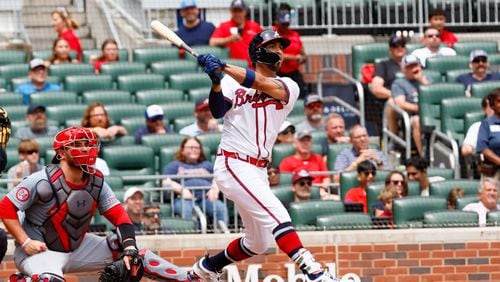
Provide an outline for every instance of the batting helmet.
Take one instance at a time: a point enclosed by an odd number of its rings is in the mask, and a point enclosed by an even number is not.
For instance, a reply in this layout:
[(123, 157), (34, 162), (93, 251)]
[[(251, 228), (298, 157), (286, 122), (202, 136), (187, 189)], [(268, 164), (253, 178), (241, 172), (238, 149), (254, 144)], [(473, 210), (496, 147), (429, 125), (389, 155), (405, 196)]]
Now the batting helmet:
[(75, 164), (80, 166), (82, 170), (88, 173), (93, 173), (96, 171), (93, 167), (96, 161), (99, 151), (100, 144), (94, 131), (88, 128), (76, 126), (75, 127), (71, 127), (58, 132), (54, 138), (53, 147), (56, 152), (56, 154), (52, 160), (52, 163), (59, 163), (60, 159), (58, 150), (62, 149), (66, 149), (72, 157)]
[(280, 36), (278, 32), (273, 30), (265, 30), (256, 35), (252, 40), (249, 45), (249, 55), (253, 65), (255, 66), (256, 62), (272, 65), (274, 65), (279, 61), (280, 57), (279, 55), (264, 48), (264, 46), (270, 42), (275, 41), (279, 41), (284, 48), (286, 48), (290, 45), (290, 41), (286, 38)]

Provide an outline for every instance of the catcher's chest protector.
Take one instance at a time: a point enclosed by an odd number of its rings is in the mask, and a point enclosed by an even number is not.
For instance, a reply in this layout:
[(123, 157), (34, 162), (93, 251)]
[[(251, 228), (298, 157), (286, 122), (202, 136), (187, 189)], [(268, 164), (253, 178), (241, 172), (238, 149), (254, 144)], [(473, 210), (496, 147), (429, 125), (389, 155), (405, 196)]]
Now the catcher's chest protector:
[(81, 189), (73, 189), (68, 186), (64, 179), (62, 171), (58, 166), (52, 165), (45, 169), (52, 185), (41, 185), (37, 185), (37, 191), (40, 201), (49, 200), (55, 197), (57, 202), (50, 211), (51, 215), (42, 225), (43, 234), (45, 242), (50, 250), (64, 252), (70, 252), (75, 250), (80, 244), (84, 237), (96, 208), (100, 192), (103, 185), (103, 178), (100, 172), (87, 176), (89, 177), (87, 185)]

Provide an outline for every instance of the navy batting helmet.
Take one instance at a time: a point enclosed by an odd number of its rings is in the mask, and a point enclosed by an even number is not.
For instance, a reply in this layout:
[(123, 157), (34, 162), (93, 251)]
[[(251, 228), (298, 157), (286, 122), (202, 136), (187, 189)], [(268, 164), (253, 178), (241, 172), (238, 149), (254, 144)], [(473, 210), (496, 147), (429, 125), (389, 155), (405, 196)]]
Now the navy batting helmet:
[(249, 45), (249, 55), (253, 65), (255, 66), (256, 62), (272, 65), (275, 65), (280, 59), (279, 55), (264, 48), (264, 45), (272, 41), (279, 41), (284, 49), (290, 45), (290, 41), (286, 38), (280, 36), (278, 32), (273, 30), (265, 30), (256, 35), (252, 40)]

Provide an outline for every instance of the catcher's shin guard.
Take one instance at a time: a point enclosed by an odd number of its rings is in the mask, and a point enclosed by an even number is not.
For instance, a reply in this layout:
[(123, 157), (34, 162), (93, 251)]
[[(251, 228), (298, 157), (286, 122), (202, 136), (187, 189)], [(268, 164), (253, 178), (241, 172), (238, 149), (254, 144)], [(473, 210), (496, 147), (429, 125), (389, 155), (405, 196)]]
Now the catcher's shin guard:
[(187, 272), (183, 269), (175, 265), (170, 263), (164, 259), (154, 253), (150, 251), (145, 249), (141, 249), (139, 253), (143, 258), (144, 272), (144, 276), (155, 280), (166, 281), (191, 281), (188, 278)]

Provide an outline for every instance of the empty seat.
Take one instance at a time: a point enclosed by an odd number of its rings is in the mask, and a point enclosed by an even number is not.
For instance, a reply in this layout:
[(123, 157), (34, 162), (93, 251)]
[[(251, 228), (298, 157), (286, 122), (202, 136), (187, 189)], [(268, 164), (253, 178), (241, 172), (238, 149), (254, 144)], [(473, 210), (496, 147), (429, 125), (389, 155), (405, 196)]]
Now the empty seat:
[(0, 66), (0, 78), (1, 76), (4, 80), (5, 79), (8, 89), (13, 90), (14, 92), (15, 89), (11, 87), (11, 80), (14, 78), (22, 77), (26, 77), (27, 79), (29, 67), (27, 63), (23, 63), (21, 64), (16, 64), (4, 65)]
[(471, 203), (478, 202), (479, 200), (478, 194), (477, 193), (474, 195), (467, 195), (463, 197), (457, 199), (456, 209), (459, 210), (461, 210), (466, 206)]
[[(90, 63), (91, 59), (91, 57), (99, 57), (102, 53), (103, 52), (99, 49), (84, 49), (82, 53), (82, 62), (85, 63)], [(118, 57), (120, 62), (127, 62), (129, 58), (128, 49), (124, 48), (120, 48), (119, 51)]]
[(275, 144), (272, 149), (272, 162), (273, 166), (278, 167), (283, 160), (283, 159), (287, 157), (295, 154), (295, 147), (291, 144)]
[[(144, 117), (135, 117), (131, 118), (125, 118), (121, 120), (120, 124), (125, 127), (128, 133), (132, 137), (138, 129), (146, 125)], [(132, 143), (135, 144), (135, 138)]]
[(111, 121), (115, 124), (120, 124), (121, 119), (129, 118), (138, 117), (143, 117), (146, 109), (145, 105), (125, 103), (126, 104), (114, 104), (105, 106), (106, 110)]
[(212, 83), (209, 77), (204, 73), (185, 73), (172, 75), (171, 74), (169, 82), (170, 88), (175, 89), (181, 90), (187, 93), (188, 89), (207, 87), (211, 87)]
[(161, 104), (160, 105), (164, 112), (164, 118), (166, 122), (168, 120), (170, 124), (172, 124), (174, 120), (180, 117), (184, 117), (193, 116), (194, 104), (193, 102), (175, 102), (177, 103)]
[[(55, 155), (55, 151), (53, 149), (54, 136), (45, 136), (43, 137), (37, 137), (36, 140), (39, 145), (39, 154), (40, 158), (45, 161), (43, 162), (46, 164), (50, 164), (51, 162), (52, 156)], [(46, 158), (46, 152), (49, 151), (53, 152), (53, 153), (50, 158)]]
[(465, 97), (461, 98), (455, 98), (445, 99), (441, 101), (441, 131), (446, 134), (451, 133), (451, 136), (461, 144), (462, 144), (465, 134), (467, 129), (464, 128), (464, 117), (467, 112), (476, 112), (481, 110), (481, 99), (477, 98), (472, 98)]
[(180, 145), (180, 142), (179, 145), (175, 146), (175, 145), (161, 147), (159, 153), (159, 173), (163, 174), (164, 169), (167, 164), (174, 160), (175, 155), (179, 149)]
[(140, 62), (146, 64), (149, 69), (151, 64), (155, 62), (171, 60), (175, 60), (179, 59), (179, 49), (172, 47), (160, 47), (156, 48), (138, 48), (133, 50), (133, 62)]
[(472, 84), (471, 89), (471, 93), (473, 97), (476, 97), (481, 99), (487, 95), (493, 90), (497, 88), (500, 88), (500, 81), (484, 81), (486, 82)]
[(21, 64), (26, 62), (26, 53), (25, 51), (13, 50), (0, 50), (0, 65), (17, 64)]
[(172, 218), (162, 218), (161, 221), (161, 226), (165, 226), (169, 230), (174, 232), (177, 234), (189, 234), (200, 233), (200, 232), (197, 227), (198, 224), (197, 221), (188, 219)]
[(469, 73), (472, 71), (469, 69), (454, 69), (456, 70), (451, 70), (446, 72), (446, 81), (452, 83), (456, 82), (456, 80), (460, 75)]
[(316, 226), (322, 229), (333, 230), (347, 230), (372, 229), (372, 223), (371, 216), (366, 214), (354, 213), (343, 213), (345, 214), (327, 215), (318, 216), (316, 222)]
[(409, 196), (403, 198), (395, 199), (393, 202), (393, 209), (394, 223), (396, 228), (416, 228), (422, 227), (422, 222), (424, 217), (424, 213), (430, 211), (447, 210), (447, 200), (443, 198), (431, 196), (427, 197), (415, 196)]
[(75, 104), (78, 102), (77, 95), (75, 92), (67, 91), (48, 91), (46, 92), (42, 92), (34, 93), (30, 95), (30, 103), (33, 104), (48, 106), (62, 105)]
[(426, 61), (426, 69), (438, 71), (442, 76), (446, 75), (446, 72), (451, 70), (458, 69), (463, 69), (467, 68), (469, 64), (469, 60), (468, 56), (462, 56), (456, 55), (458, 56), (441, 56), (428, 58)]
[(3, 107), (8, 106), (23, 105), (23, 95), (22, 95), (18, 93), (8, 92), (4, 92), (6, 93), (0, 93), (0, 105)]
[[(9, 106), (5, 105), (4, 108), (8, 113), (9, 119), (12, 121), (20, 120), (24, 120), (26, 115), (27, 107), (26, 105), (11, 105)], [(18, 94), (21, 96), (23, 95)]]
[(116, 62), (114, 63), (110, 63), (101, 65), (101, 70), (99, 74), (110, 75), (113, 81), (117, 81), (117, 78), (122, 75), (137, 74), (146, 74), (146, 65), (142, 63), (134, 62)]
[(451, 180), (436, 182), (430, 184), (430, 195), (443, 197), (447, 197), (451, 189), (456, 188), (460, 188), (464, 189), (465, 195), (472, 195), (476, 196), (478, 192), (479, 180), (457, 179), (459, 180)]
[(223, 134), (219, 133), (206, 133), (208, 134), (203, 134), (196, 136), (204, 147), (208, 147), (213, 154), (216, 154), (218, 147), (220, 143), (221, 135)]
[(499, 226), (500, 224), (500, 211), (489, 211), (487, 215), (487, 221), (488, 225)]
[(478, 227), (478, 214), (475, 212), (471, 212), (459, 211), (455, 210), (453, 211), (439, 211), (425, 212), (423, 222), (423, 227), (428, 228), (444, 228), (467, 227)]
[(173, 127), (174, 132), (179, 133), (181, 129), (196, 122), (196, 118), (193, 116), (188, 116), (186, 117), (178, 118), (174, 120)]
[(105, 75), (79, 75), (77, 76), (67, 76), (64, 81), (64, 89), (68, 91), (73, 91), (80, 95), (85, 91), (100, 90), (108, 90), (112, 89), (113, 85), (112, 83), (111, 76)]
[(308, 200), (310, 201), (294, 202), (290, 203), (289, 208), (289, 212), (292, 220), (292, 224), (298, 229), (307, 229), (308, 227), (314, 229), (316, 222), (316, 217), (324, 215), (331, 215), (344, 213), (344, 207), (343, 203), (339, 201), (323, 200)]
[(5, 91), (7, 88), (7, 83), (5, 79), (0, 77), (0, 89), (1, 91)]
[(46, 110), (46, 114), (49, 119), (55, 120), (59, 122), (59, 126), (63, 126), (67, 120), (77, 119), (81, 119), (86, 108), (86, 105), (76, 104), (68, 104), (66, 105), (48, 106)]
[[(152, 148), (140, 145), (131, 145), (127, 146), (114, 146), (104, 147), (102, 150), (102, 157), (107, 163), (111, 171), (111, 176), (138, 176), (153, 175), (155, 171), (154, 153)], [(148, 181), (146, 179), (130, 180), (124, 180), (124, 185), (132, 185), (143, 184)]]
[(87, 91), (82, 94), (82, 103), (87, 105), (95, 102), (99, 102), (105, 105), (119, 104), (123, 104), (132, 103), (132, 95), (128, 91), (118, 90), (95, 90), (91, 91)]
[(163, 76), (156, 74), (131, 74), (129, 75), (122, 75), (118, 77), (118, 89), (128, 91), (132, 93), (143, 90), (156, 89), (160, 89), (165, 88), (164, 80)]
[(197, 63), (190, 61), (181, 61), (177, 60), (175, 61), (164, 61), (158, 62), (151, 64), (151, 72), (153, 73), (162, 75), (166, 81), (170, 81), (170, 76), (176, 74), (188, 73), (192, 73), (197, 72)]
[(172, 133), (174, 134), (167, 134), (163, 135), (155, 134), (146, 135), (142, 136), (141, 140), (143, 145), (147, 146), (152, 148), (157, 155), (163, 147), (175, 147), (179, 148), (181, 143), (186, 137), (186, 136), (178, 134)]
[(441, 102), (444, 98), (459, 97), (464, 97), (464, 87), (462, 84), (454, 83), (437, 83), (439, 84), (426, 85), (422, 85), (419, 90), (419, 100), (418, 98), (420, 122), (423, 128), (427, 126), (428, 130), (436, 129), (440, 129), (441, 126), (440, 121), (440, 106)]
[(364, 44), (359, 44), (352, 46), (352, 61), (353, 75), (357, 80), (361, 80), (361, 67), (365, 64), (369, 63), (373, 63), (377, 58), (383, 58), (388, 57), (388, 47), (386, 43), (368, 43)]
[[(110, 187), (113, 191), (119, 191), (124, 189), (124, 185), (123, 180), (121, 176), (105, 176), (105, 181)], [(120, 199), (119, 199), (120, 201), (122, 200)]]
[(352, 144), (348, 143), (338, 143), (336, 144), (332, 144), (328, 145), (327, 164), (327, 166), (329, 170), (334, 170), (334, 165), (337, 157), (342, 150), (352, 147)]
[(137, 91), (135, 95), (136, 97), (136, 103), (144, 105), (161, 104), (165, 104), (167, 103), (183, 101), (184, 99), (184, 94), (181, 90), (167, 89), (154, 89), (152, 90), (147, 90)]
[(465, 42), (462, 41), (454, 43), (453, 48), (456, 51), (457, 55), (468, 56), (469, 56), (472, 51), (479, 49), (486, 51), (489, 54), (493, 54), (498, 53), (498, 43), (495, 41), (475, 41)]
[(455, 173), (454, 169), (448, 168), (430, 167), (427, 169), (427, 173), (428, 177), (432, 177), (437, 176), (443, 177), (446, 180), (450, 180), (455, 178)]
[(189, 101), (196, 101), (200, 98), (208, 98), (211, 88), (212, 87), (204, 87), (200, 88), (190, 89), (187, 96)]
[(94, 73), (94, 68), (92, 65), (86, 64), (54, 64), (49, 66), (49, 75), (52, 76), (56, 76), (62, 78), (67, 77), (65, 76), (80, 75), (93, 75)]

